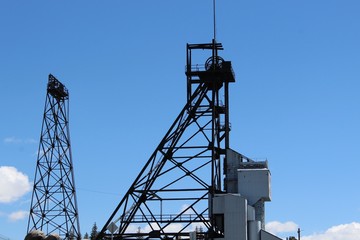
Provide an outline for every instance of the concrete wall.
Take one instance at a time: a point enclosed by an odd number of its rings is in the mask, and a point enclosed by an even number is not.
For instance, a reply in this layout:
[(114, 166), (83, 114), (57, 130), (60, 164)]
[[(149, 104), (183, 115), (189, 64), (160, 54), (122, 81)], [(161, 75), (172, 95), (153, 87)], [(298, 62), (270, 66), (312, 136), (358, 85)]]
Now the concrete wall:
[(213, 206), (213, 214), (224, 214), (224, 232), (225, 238), (222, 240), (247, 240), (247, 200), (243, 197), (237, 194), (227, 194), (223, 195), (219, 195), (214, 197)]
[(260, 240), (282, 240), (282, 239), (274, 235), (263, 230), (261, 230), (260, 233)]
[(249, 205), (253, 205), (260, 200), (271, 201), (270, 174), (270, 170), (263, 168), (265, 169), (238, 169), (238, 191), (241, 195), (247, 197)]

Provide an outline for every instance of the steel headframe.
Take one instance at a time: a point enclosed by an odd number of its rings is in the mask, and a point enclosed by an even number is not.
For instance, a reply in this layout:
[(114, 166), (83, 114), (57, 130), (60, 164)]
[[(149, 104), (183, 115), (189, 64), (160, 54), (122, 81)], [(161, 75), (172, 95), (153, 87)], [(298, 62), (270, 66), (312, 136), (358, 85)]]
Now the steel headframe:
[[(228, 112), (229, 95), (228, 90), (229, 82), (235, 81), (231, 63), (218, 56), (218, 50), (222, 50), (222, 44), (214, 42), (203, 44), (187, 44), (187, 63), (185, 72), (187, 77), (187, 101), (184, 107), (125, 195), (115, 209), (96, 239), (128, 239), (139, 238), (184, 239), (189, 238), (189, 233), (197, 231), (197, 236), (209, 239), (222, 235), (215, 225), (214, 217), (210, 206), (214, 195), (223, 191), (221, 187), (221, 163), (226, 156), (226, 151), (229, 147), (229, 134), (230, 128)], [(211, 50), (212, 54), (205, 63), (200, 65), (192, 63), (192, 52), (199, 49)]]
[(74, 177), (69, 130), (69, 93), (65, 86), (52, 75), (50, 74), (47, 86), (47, 90), (43, 120), (39, 146), (33, 190), (27, 230), (28, 233), (34, 230), (40, 230), (47, 234), (54, 233), (59, 235), (63, 239), (81, 239)]

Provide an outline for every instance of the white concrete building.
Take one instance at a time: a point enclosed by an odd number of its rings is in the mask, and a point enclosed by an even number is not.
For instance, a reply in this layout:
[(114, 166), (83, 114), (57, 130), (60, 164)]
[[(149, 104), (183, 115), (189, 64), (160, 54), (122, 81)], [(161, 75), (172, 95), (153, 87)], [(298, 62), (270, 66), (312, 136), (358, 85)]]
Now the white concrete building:
[(244, 157), (240, 154), (232, 150), (228, 150), (225, 169), (225, 177), (224, 183), (227, 194), (216, 194), (212, 200), (212, 211), (215, 217), (216, 225), (220, 232), (224, 232), (224, 238), (218, 238), (225, 240), (282, 240), (279, 238), (265, 231), (265, 202), (271, 200), (271, 176), (268, 167), (267, 161), (259, 162), (252, 161)]

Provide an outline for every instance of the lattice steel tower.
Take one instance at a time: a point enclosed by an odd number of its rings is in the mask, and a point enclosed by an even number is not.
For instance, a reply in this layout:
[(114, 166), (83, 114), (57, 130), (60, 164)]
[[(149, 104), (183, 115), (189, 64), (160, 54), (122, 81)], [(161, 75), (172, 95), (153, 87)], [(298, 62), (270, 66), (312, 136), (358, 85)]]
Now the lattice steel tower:
[(52, 75), (49, 75), (43, 120), (39, 147), (30, 212), (27, 231), (40, 230), (47, 234), (54, 233), (60, 235), (61, 239), (81, 239), (80, 232), (73, 166), (71, 152), (71, 148), (69, 130), (69, 93), (65, 86)]
[[(230, 130), (229, 115), (229, 83), (235, 82), (235, 78), (230, 61), (226, 61), (218, 55), (218, 51), (223, 49), (222, 45), (214, 40), (210, 43), (196, 44), (187, 44), (187, 62), (185, 71), (187, 79), (187, 101), (184, 107), (166, 134), (108, 220), (99, 234), (98, 239), (162, 238), (185, 239), (197, 229), (197, 238), (210, 239), (224, 235), (217, 225), (216, 220), (211, 208), (214, 195), (226, 191), (221, 185), (223, 177), (222, 163), (226, 157), (229, 146), (229, 134)], [(201, 62), (194, 62), (193, 58), (197, 61), (201, 59)]]

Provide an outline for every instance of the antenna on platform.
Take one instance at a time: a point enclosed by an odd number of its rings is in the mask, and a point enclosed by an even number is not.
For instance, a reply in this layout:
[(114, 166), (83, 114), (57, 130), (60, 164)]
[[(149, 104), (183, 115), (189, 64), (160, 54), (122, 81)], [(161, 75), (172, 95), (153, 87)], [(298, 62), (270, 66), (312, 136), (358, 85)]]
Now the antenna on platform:
[(216, 0), (213, 0), (213, 38), (215, 42), (216, 40)]

